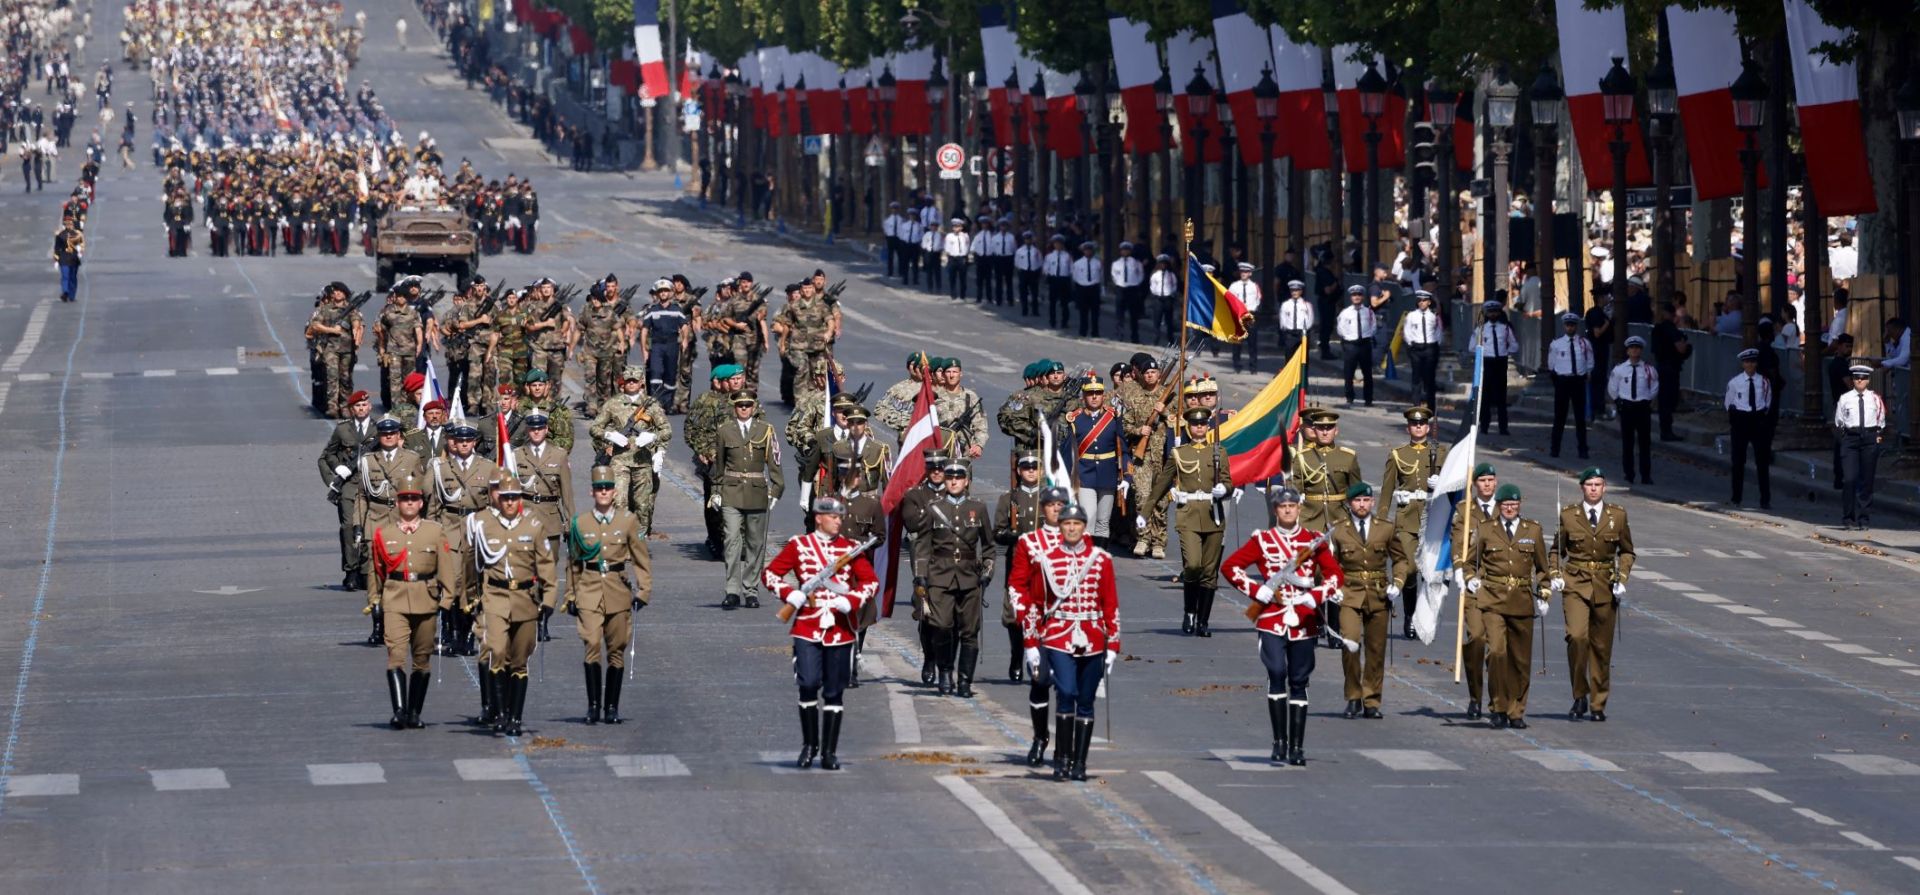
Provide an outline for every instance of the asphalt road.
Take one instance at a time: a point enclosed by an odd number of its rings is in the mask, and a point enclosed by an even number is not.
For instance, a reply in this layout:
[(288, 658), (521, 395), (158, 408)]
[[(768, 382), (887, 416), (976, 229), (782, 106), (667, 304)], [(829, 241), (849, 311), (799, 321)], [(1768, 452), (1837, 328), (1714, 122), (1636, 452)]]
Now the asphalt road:
[[(621, 728), (583, 726), (578, 641), (564, 623), (536, 660), (526, 737), (496, 740), (463, 722), (478, 708), (471, 664), (443, 661), (419, 732), (387, 730), (382, 651), (363, 646), (362, 596), (338, 592), (333, 522), (313, 468), (328, 425), (307, 413), (300, 333), (314, 288), (332, 278), (371, 283), (367, 258), (165, 259), (156, 171), (109, 168), (100, 188), (79, 304), (57, 305), (44, 245), (57, 219), (57, 193), (7, 197), (0, 269), (15, 286), (0, 297), (0, 462), (15, 481), (0, 530), (0, 691), (0, 890), (43, 892), (438, 890), (493, 884), (524, 891), (949, 891), (953, 889), (1175, 892), (1908, 892), (1920, 890), (1919, 658), (1914, 657), (1913, 555), (1830, 544), (1812, 526), (1717, 511), (1725, 480), (1696, 466), (1662, 473), (1659, 489), (1612, 494), (1632, 515), (1641, 562), (1620, 641), (1608, 723), (1570, 723), (1557, 610), (1525, 732), (1464, 720), (1464, 688), (1452, 683), (1450, 625), (1432, 646), (1395, 640), (1383, 721), (1343, 721), (1335, 656), (1321, 652), (1305, 769), (1269, 769), (1263, 679), (1251, 634), (1224, 591), (1212, 640), (1181, 637), (1174, 561), (1120, 560), (1127, 653), (1111, 684), (1090, 784), (1057, 784), (1026, 772), (1026, 687), (1004, 683), (1005, 643), (989, 622), (979, 699), (940, 699), (918, 686), (912, 625), (899, 615), (869, 640), (884, 673), (850, 695), (841, 773), (787, 771), (797, 744), (786, 638), (770, 613), (724, 612), (678, 438), (657, 520), (654, 605), (639, 615), (639, 657)], [(547, 210), (539, 255), (486, 258), (489, 278), (587, 280), (613, 269), (630, 283), (678, 271), (703, 284), (746, 268), (775, 283), (820, 266), (851, 281), (841, 355), (855, 383), (891, 384), (912, 347), (962, 357), (972, 386), (996, 408), (1026, 361), (1042, 356), (1105, 367), (1132, 348), (1035, 332), (992, 312), (878, 284), (868, 263), (735, 231), (675, 205), (669, 175), (579, 175), (536, 155), (480, 95), (454, 87), (441, 57), (391, 44), (398, 3), (366, 3), (374, 31), (361, 67), (407, 132), (431, 130), (451, 160), (469, 156), (486, 175), (533, 174)], [(1527, 515), (1551, 518), (1555, 498), (1573, 500), (1572, 460), (1543, 463), (1544, 433), (1524, 424), (1486, 457), (1527, 492)], [(1342, 435), (1376, 476), (1395, 437), (1396, 407), (1348, 411)], [(1255, 376), (1224, 374), (1230, 406), (1257, 387)], [(782, 502), (776, 534), (799, 531), (799, 511)], [(1245, 538), (1256, 515), (1248, 499), (1234, 533)], [(96, 34), (118, 27), (102, 6)]]

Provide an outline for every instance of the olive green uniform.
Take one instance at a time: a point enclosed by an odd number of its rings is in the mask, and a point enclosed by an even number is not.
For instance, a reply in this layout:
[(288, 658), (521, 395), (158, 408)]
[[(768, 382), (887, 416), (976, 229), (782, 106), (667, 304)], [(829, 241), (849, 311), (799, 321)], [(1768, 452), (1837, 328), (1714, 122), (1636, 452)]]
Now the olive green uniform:
[[(1445, 463), (1449, 447), (1429, 440), (1420, 442), (1412, 442), (1392, 449), (1387, 459), (1380, 489), (1380, 500), (1391, 501), (1391, 508), (1386, 514), (1393, 523), (1402, 557), (1417, 556), (1419, 535), (1422, 528), (1428, 499), (1427, 481), (1430, 476), (1437, 475)], [(1410, 621), (1417, 592), (1417, 564), (1408, 562), (1394, 567), (1402, 589), (1403, 613)], [(1399, 502), (1397, 492), (1409, 492), (1406, 503)]]
[(1480, 592), (1466, 595), (1472, 601), (1469, 610), (1479, 609), (1479, 632), (1469, 626), (1468, 636), (1484, 639), (1490, 679), (1490, 711), (1514, 718), (1524, 718), (1530, 681), (1531, 649), (1535, 615), (1535, 599), (1550, 569), (1545, 535), (1538, 521), (1519, 519), (1512, 535), (1498, 517), (1478, 524), (1471, 544), (1466, 546), (1466, 576), (1481, 579)]
[(936, 665), (943, 675), (956, 672), (962, 685), (971, 683), (978, 658), (982, 592), (993, 571), (992, 523), (988, 508), (976, 498), (941, 495), (929, 500), (915, 530), (917, 546), (925, 560), (924, 573), (928, 588), (926, 617), (933, 634), (932, 643)]
[(757, 597), (764, 568), (768, 519), (772, 503), (783, 494), (785, 482), (772, 426), (759, 418), (748, 421), (744, 429), (738, 420), (729, 418), (717, 426), (714, 460), (709, 467), (709, 479), (721, 504), (726, 563), (726, 594), (730, 597)]
[(1303, 447), (1294, 454), (1293, 471), (1289, 484), (1301, 491), (1304, 497), (1300, 520), (1302, 527), (1315, 531), (1326, 531), (1343, 511), (1342, 506), (1348, 486), (1363, 480), (1355, 451), (1344, 446), (1315, 444)]
[[(574, 445), (574, 423), (573, 410), (554, 396), (551, 390), (548, 396), (538, 400), (522, 397), (517, 407), (518, 414), (529, 416), (537, 409), (549, 418), (549, 442), (566, 452), (571, 452)], [(529, 443), (523, 428), (513, 439), (515, 447)], [(557, 390), (557, 381), (552, 387)]]
[[(1465, 637), (1461, 655), (1465, 664), (1464, 676), (1472, 703), (1483, 702), (1485, 675), (1487, 664), (1486, 639), (1481, 633), (1485, 630), (1476, 601), (1469, 595), (1462, 593)], [(1476, 494), (1470, 494), (1457, 508), (1451, 540), (1455, 554), (1453, 564), (1465, 580), (1466, 549), (1471, 543), (1470, 532), (1475, 531), (1480, 523), (1493, 519), (1497, 513), (1497, 504), (1481, 501)]]
[(1615, 503), (1603, 502), (1595, 525), (1579, 501), (1562, 509), (1553, 549), (1553, 575), (1566, 581), (1562, 596), (1572, 693), (1576, 699), (1589, 698), (1591, 711), (1603, 713), (1610, 695), (1610, 663), (1618, 606), (1612, 586), (1626, 583), (1637, 558), (1626, 511)]
[(441, 524), (455, 556), (458, 571), (451, 591), (458, 614), (449, 620), (449, 645), (457, 647), (460, 654), (475, 654), (468, 648), (474, 619), (479, 608), (480, 579), (475, 569), (467, 524), (468, 518), (490, 506), (489, 482), (499, 479), (500, 469), (494, 462), (475, 453), (465, 462), (450, 456), (430, 462), (429, 475), (434, 484), (428, 489), (428, 513)]
[(572, 516), (573, 496), (568, 454), (552, 443), (539, 446), (528, 444), (515, 449), (516, 475), (524, 490), (526, 511), (539, 518), (549, 537), (559, 537), (564, 530), (564, 523)]
[(1361, 702), (1366, 709), (1380, 708), (1392, 605), (1385, 592), (1390, 580), (1410, 563), (1396, 524), (1373, 514), (1363, 523), (1345, 511), (1331, 529), (1330, 545), (1339, 562), (1343, 597), (1338, 609), (1342, 634), (1360, 642), (1361, 652), (1341, 651), (1346, 700)]
[[(557, 391), (564, 375), (568, 346), (568, 330), (572, 320), (572, 313), (564, 308), (550, 320), (540, 322), (536, 317), (544, 312), (550, 303), (544, 300), (536, 304), (538, 309), (526, 322), (528, 326), (529, 358), (527, 369), (538, 369), (543, 370)], [(526, 370), (520, 370), (520, 374), (523, 379)]]

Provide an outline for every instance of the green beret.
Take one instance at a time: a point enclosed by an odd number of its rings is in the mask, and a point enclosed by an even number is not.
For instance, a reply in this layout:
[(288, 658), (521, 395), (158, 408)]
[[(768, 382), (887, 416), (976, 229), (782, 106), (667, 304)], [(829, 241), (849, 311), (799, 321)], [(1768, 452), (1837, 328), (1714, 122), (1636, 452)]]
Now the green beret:
[(1048, 374), (1065, 371), (1065, 367), (1064, 363), (1054, 360), (1048, 359), (1043, 362), (1044, 366), (1043, 373)]
[(1026, 365), (1023, 370), (1023, 379), (1033, 379), (1038, 378), (1041, 374), (1037, 372), (1040, 366), (1040, 362), (1034, 362)]
[(944, 357), (932, 358), (929, 364), (929, 368), (934, 371), (943, 371), (956, 365), (955, 359)]
[(523, 376), (523, 383), (540, 382), (548, 381), (548, 378), (544, 370), (538, 369), (531, 369)]
[(1517, 485), (1510, 483), (1499, 485), (1496, 490), (1494, 498), (1496, 502), (1518, 501), (1521, 500), (1521, 492)]
[(906, 365), (910, 369), (918, 366), (925, 367), (929, 360), (924, 351), (913, 351), (907, 357)]
[(1585, 469), (1580, 472), (1577, 480), (1582, 484), (1591, 479), (1600, 479), (1604, 481), (1606, 477), (1601, 468), (1597, 466), (1593, 466)]
[(1476, 465), (1473, 470), (1473, 479), (1497, 475), (1492, 463), (1483, 462)]
[(711, 379), (718, 380), (724, 380), (744, 373), (744, 369), (741, 365), (728, 363), (719, 365), (713, 368)]
[(1345, 493), (1345, 499), (1350, 501), (1358, 497), (1370, 497), (1374, 496), (1374, 491), (1372, 487), (1369, 483), (1362, 481), (1358, 481), (1349, 486)]

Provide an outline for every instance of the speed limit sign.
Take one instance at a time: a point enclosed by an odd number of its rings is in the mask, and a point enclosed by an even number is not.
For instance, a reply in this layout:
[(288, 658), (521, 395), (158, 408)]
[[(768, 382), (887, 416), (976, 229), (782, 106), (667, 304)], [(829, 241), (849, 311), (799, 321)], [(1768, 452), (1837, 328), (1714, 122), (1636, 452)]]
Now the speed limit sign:
[(941, 179), (960, 179), (966, 156), (964, 149), (958, 143), (948, 143), (939, 147), (936, 153), (935, 160), (940, 172)]

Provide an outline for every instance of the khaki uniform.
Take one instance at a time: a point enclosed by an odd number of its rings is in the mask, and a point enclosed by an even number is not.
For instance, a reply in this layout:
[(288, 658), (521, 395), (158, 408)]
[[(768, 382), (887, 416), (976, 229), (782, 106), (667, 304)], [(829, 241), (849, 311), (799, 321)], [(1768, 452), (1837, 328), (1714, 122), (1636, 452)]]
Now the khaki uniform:
[(1503, 521), (1498, 518), (1480, 523), (1473, 533), (1473, 543), (1466, 546), (1465, 575), (1482, 580), (1480, 592), (1467, 595), (1470, 601), (1469, 614), (1478, 609), (1479, 632), (1470, 623), (1467, 636), (1484, 640), (1490, 683), (1490, 711), (1514, 718), (1524, 717), (1530, 683), (1531, 649), (1535, 615), (1534, 600), (1549, 572), (1547, 545), (1542, 527), (1535, 520), (1517, 519), (1515, 534), (1509, 535)]
[[(1441, 470), (1448, 455), (1449, 446), (1429, 441), (1400, 445), (1389, 452), (1378, 497), (1383, 502), (1390, 502), (1387, 514), (1393, 523), (1403, 558), (1417, 556), (1419, 535), (1422, 528), (1428, 499), (1427, 480)], [(1403, 590), (1404, 609), (1410, 619), (1418, 576), (1416, 564), (1410, 562), (1394, 567)], [(1399, 491), (1411, 492), (1408, 502), (1401, 505), (1393, 495)]]
[(579, 355), (585, 389), (586, 411), (589, 416), (597, 415), (601, 406), (617, 393), (617, 378), (624, 361), (624, 327), (614, 301), (589, 301), (579, 316), (580, 343), (584, 350)]
[(757, 596), (764, 567), (768, 517), (771, 504), (783, 494), (785, 483), (773, 426), (760, 419), (752, 419), (743, 430), (739, 421), (730, 418), (717, 425), (715, 456), (709, 467), (709, 480), (721, 502), (726, 568), (726, 592), (729, 596)]
[(398, 521), (377, 527), (369, 537), (374, 564), (369, 580), (368, 603), (373, 612), (384, 612), (384, 628), (389, 670), (407, 670), (410, 659), (413, 671), (427, 670), (435, 644), (434, 627), (438, 610), (451, 606), (459, 563), (443, 527), (438, 522), (421, 518), (412, 532), (406, 531)]
[(362, 450), (374, 449), (374, 421), (370, 417), (363, 421), (347, 419), (336, 424), (318, 460), (319, 473), (329, 489), (328, 500), (336, 506), (342, 571), (351, 574), (361, 570), (364, 559), (354, 535), (359, 522), (359, 457)]
[(1224, 448), (1216, 442), (1182, 444), (1172, 450), (1168, 464), (1158, 470), (1147, 505), (1155, 505), (1169, 496), (1176, 503), (1175, 524), (1178, 531), (1182, 557), (1182, 578), (1189, 585), (1210, 592), (1216, 587), (1222, 557), (1223, 513), (1218, 502), (1210, 495), (1216, 486), (1232, 487), (1229, 460)]
[(1304, 447), (1294, 454), (1293, 469), (1289, 484), (1301, 491), (1304, 497), (1300, 520), (1301, 527), (1320, 532), (1327, 530), (1344, 510), (1342, 506), (1348, 486), (1363, 480), (1356, 454), (1352, 449), (1337, 445), (1323, 446), (1315, 444)]
[(1339, 632), (1361, 642), (1362, 652), (1341, 651), (1347, 701), (1360, 700), (1365, 708), (1377, 709), (1381, 703), (1392, 603), (1386, 596), (1386, 587), (1410, 563), (1396, 524), (1375, 515), (1365, 520), (1366, 535), (1362, 537), (1359, 522), (1349, 513), (1343, 513), (1331, 530), (1330, 544), (1341, 568), (1342, 601), (1339, 606)]
[(539, 519), (550, 537), (558, 537), (565, 529), (565, 522), (572, 516), (573, 496), (568, 454), (555, 445), (547, 444), (538, 452), (530, 444), (514, 449), (519, 482), (523, 485), (526, 511)]
[[(650, 552), (634, 514), (614, 508), (610, 516), (603, 520), (592, 510), (574, 516), (567, 532), (570, 549), (568, 612), (577, 615), (578, 631), (585, 648), (585, 663), (596, 667), (603, 662), (603, 643), (606, 663), (614, 671), (625, 668), (625, 652), (629, 644), (632, 605), (636, 592), (641, 603), (650, 602), (651, 588)], [(630, 587), (627, 575), (630, 570), (636, 590)]]
[(1568, 665), (1574, 698), (1589, 698), (1592, 711), (1603, 712), (1610, 694), (1610, 662), (1618, 607), (1612, 591), (1613, 584), (1626, 584), (1636, 557), (1626, 511), (1615, 503), (1605, 502), (1600, 509), (1598, 525), (1593, 524), (1582, 503), (1577, 502), (1562, 509), (1553, 549), (1552, 575), (1566, 581), (1562, 596), (1568, 654)]
[(535, 626), (542, 607), (553, 608), (558, 596), (555, 586), (556, 564), (550, 533), (532, 513), (525, 512), (511, 520), (504, 519), (496, 508), (475, 515), (473, 520), (478, 570), (482, 577), (482, 610), (486, 624), (486, 646), (491, 652), (490, 669), (496, 676), (505, 673), (525, 682), (528, 660), (535, 645)]
[[(477, 612), (480, 593), (480, 580), (474, 569), (467, 527), (468, 517), (485, 510), (490, 503), (489, 482), (500, 477), (499, 467), (492, 461), (476, 454), (465, 464), (452, 457), (436, 458), (430, 465), (429, 473), (434, 483), (428, 491), (428, 511), (442, 526), (457, 563), (457, 577), (452, 589), (459, 611), (469, 617)], [(460, 628), (462, 639), (471, 622), (471, 618), (462, 618)]]
[(374, 527), (393, 523), (399, 518), (394, 496), (397, 485), (411, 477), (425, 475), (426, 469), (419, 456), (404, 448), (397, 448), (389, 453), (372, 444), (361, 453), (359, 467), (359, 491), (356, 507), (356, 517), (363, 536), (370, 539)]
[[(886, 520), (876, 493), (872, 491), (854, 492), (843, 490), (836, 493), (847, 506), (847, 511), (843, 514), (841, 536), (859, 543), (870, 537), (878, 537), (878, 541), (866, 553), (869, 563), (875, 559), (886, 542)], [(863, 631), (880, 619), (880, 599), (868, 599), (861, 604), (855, 620), (857, 630)]]
[[(631, 396), (622, 394), (604, 403), (589, 428), (596, 454), (607, 457), (606, 464), (614, 468), (616, 476), (616, 506), (634, 512), (641, 524), (643, 534), (650, 534), (657, 484), (654, 468), (655, 460), (673, 434), (666, 410), (648, 394), (642, 393)], [(653, 441), (643, 446), (638, 443), (644, 433), (651, 433)], [(624, 437), (628, 444), (621, 445), (607, 433), (616, 433)]]
[[(522, 398), (517, 406), (518, 413), (523, 416), (531, 415), (536, 408), (549, 417), (549, 434), (548, 441), (565, 452), (570, 452), (574, 446), (573, 409), (550, 394), (547, 398), (537, 400)], [(514, 446), (520, 446), (528, 443), (524, 429), (514, 436)]]

